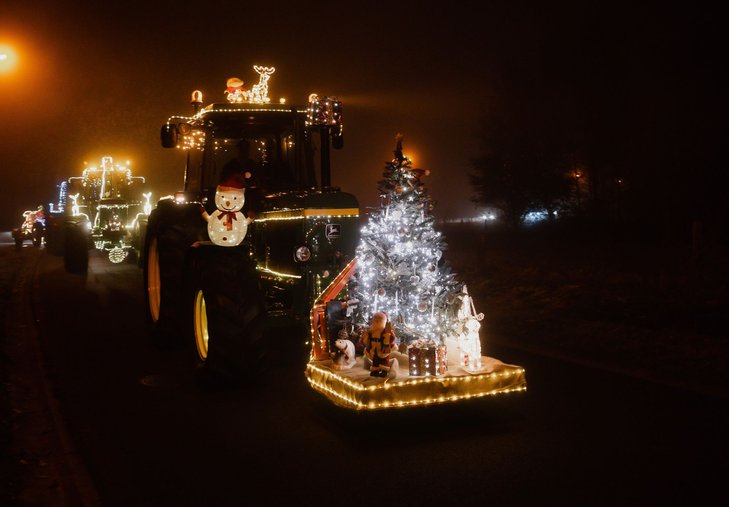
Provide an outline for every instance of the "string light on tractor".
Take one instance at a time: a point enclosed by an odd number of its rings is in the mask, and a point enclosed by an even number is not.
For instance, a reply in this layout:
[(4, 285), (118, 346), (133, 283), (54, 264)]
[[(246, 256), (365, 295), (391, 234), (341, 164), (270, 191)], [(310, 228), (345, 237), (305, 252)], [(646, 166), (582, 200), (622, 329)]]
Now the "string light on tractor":
[(115, 247), (110, 249), (108, 253), (108, 257), (111, 262), (116, 264), (120, 263), (124, 261), (128, 254), (125, 250), (119, 247)]

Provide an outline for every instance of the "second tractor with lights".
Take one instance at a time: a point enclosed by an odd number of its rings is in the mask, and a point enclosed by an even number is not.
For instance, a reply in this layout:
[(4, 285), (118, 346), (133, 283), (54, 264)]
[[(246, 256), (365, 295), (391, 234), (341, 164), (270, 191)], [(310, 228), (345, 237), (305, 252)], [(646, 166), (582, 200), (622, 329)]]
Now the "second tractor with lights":
[(125, 260), (135, 260), (138, 248), (139, 228), (139, 218), (149, 212), (149, 198), (151, 194), (143, 192), (144, 177), (133, 176), (127, 164), (115, 164), (112, 157), (104, 156), (99, 164), (86, 167), (81, 176), (68, 178), (59, 185), (59, 198), (48, 214), (47, 233), (48, 248), (52, 252), (63, 255), (66, 270), (75, 273), (85, 273), (88, 267), (89, 251), (96, 250), (104, 253), (112, 263), (119, 263)]

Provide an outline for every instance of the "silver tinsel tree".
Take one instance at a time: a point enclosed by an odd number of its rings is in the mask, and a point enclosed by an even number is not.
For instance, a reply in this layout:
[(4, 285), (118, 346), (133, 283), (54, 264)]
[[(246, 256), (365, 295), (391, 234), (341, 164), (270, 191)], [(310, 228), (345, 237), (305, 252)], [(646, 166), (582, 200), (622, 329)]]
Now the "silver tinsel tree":
[(429, 171), (413, 168), (411, 162), (402, 152), (402, 137), (398, 133), (394, 159), (386, 165), (383, 178), (378, 184), (381, 200), (380, 207), (370, 212), (368, 221), (361, 231), (361, 239), (357, 250), (358, 268), (350, 286), (350, 294), (360, 301), (355, 313), (355, 325), (368, 326), (375, 311), (385, 311), (393, 325), (397, 336), (402, 340), (422, 338), (442, 342), (445, 336), (454, 334), (457, 296), (462, 286), (442, 257), (446, 246), (441, 234), (434, 229), (433, 203), (421, 180)]

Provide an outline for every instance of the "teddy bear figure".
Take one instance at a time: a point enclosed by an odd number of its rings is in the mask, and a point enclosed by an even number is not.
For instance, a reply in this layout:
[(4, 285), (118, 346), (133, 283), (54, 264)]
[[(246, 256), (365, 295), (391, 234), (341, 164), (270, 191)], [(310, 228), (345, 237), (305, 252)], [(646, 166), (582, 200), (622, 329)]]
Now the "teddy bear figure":
[(348, 339), (348, 335), (346, 331), (342, 329), (338, 334), (338, 338), (335, 342), (336, 351), (332, 353), (333, 367), (336, 370), (340, 370), (351, 369), (356, 360), (355, 346), (353, 342)]
[(390, 354), (394, 350), (396, 337), (391, 325), (388, 321), (387, 315), (383, 312), (376, 312), (373, 316), (371, 325), (363, 334), (362, 339), (365, 356), (371, 361), (370, 372), (370, 376), (381, 377), (387, 377), (391, 367)]
[(209, 217), (205, 217), (208, 222), (208, 235), (213, 243), (220, 246), (238, 246), (246, 236), (249, 219), (245, 217), (241, 210), (245, 202), (244, 188), (242, 182), (231, 178), (223, 182), (216, 188), (215, 201), (217, 209)]

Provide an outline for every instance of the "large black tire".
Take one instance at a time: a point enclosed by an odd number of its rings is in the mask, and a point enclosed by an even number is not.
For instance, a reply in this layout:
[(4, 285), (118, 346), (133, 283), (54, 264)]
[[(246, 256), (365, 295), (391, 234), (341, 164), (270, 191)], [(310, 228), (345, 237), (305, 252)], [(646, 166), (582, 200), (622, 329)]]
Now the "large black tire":
[(187, 254), (192, 244), (199, 239), (202, 221), (198, 214), (192, 217), (183, 209), (171, 211), (164, 209), (155, 211), (148, 228), (144, 245), (145, 251), (143, 258), (145, 297), (148, 319), (153, 329), (153, 337), (161, 346), (182, 345), (190, 335), (191, 329), (189, 322), (189, 306), (188, 293), (185, 289), (185, 280), (184, 276)]
[(192, 287), (193, 317), (196, 349), (199, 359), (204, 362), (205, 368), (219, 377), (234, 382), (254, 379), (268, 369), (268, 360), (264, 332), (266, 318), (265, 299), (258, 274), (246, 248), (234, 247), (204, 246), (199, 248), (188, 265), (188, 287)]
[(65, 231), (64, 248), (64, 267), (67, 272), (81, 274), (86, 273), (88, 269), (89, 251), (87, 235), (83, 229), (83, 224), (66, 227)]
[(143, 258), (144, 260), (145, 237), (147, 226), (146, 219), (142, 226), (139, 221), (136, 223), (132, 238), (132, 249), (134, 253), (134, 258), (138, 267), (142, 268), (144, 267)]
[(15, 245), (17, 248), (22, 248), (23, 244), (24, 241), (22, 237), (14, 237)]
[(46, 250), (53, 255), (60, 256), (64, 254), (64, 241), (62, 225), (59, 224), (57, 219), (48, 218), (45, 230)]

